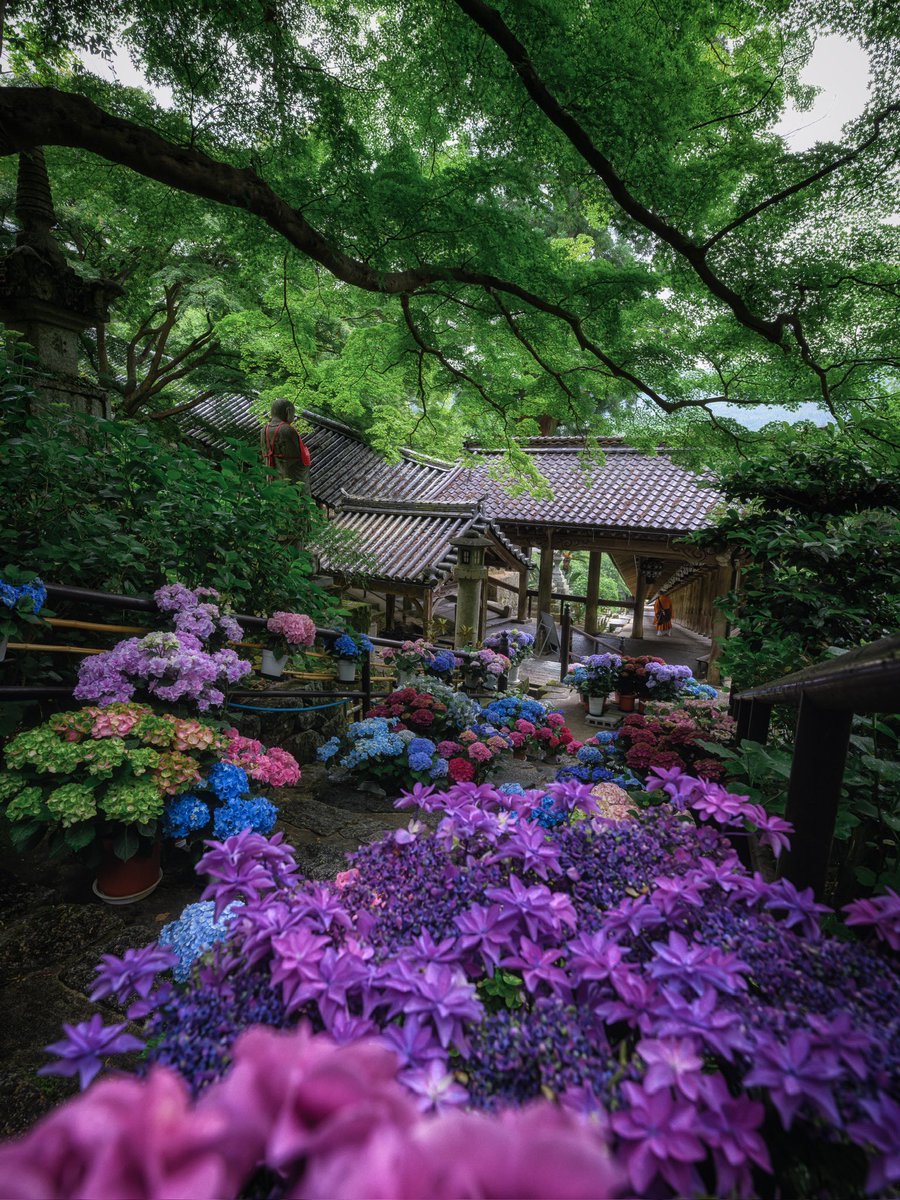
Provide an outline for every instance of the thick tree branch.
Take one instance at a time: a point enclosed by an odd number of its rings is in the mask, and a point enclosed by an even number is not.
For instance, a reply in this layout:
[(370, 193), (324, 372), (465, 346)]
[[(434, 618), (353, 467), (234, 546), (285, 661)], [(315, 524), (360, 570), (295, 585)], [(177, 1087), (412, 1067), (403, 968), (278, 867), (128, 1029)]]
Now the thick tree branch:
[(161, 412), (149, 414), (150, 419), (158, 421), (172, 417), (192, 410), (214, 395), (215, 391), (211, 389), (200, 393), (189, 401), (170, 408)]
[(700, 249), (705, 253), (721, 239), (772, 206), (776, 205), (832, 174), (856, 159), (877, 141), (883, 124), (891, 116), (900, 113), (900, 102), (896, 102), (880, 112), (873, 119), (873, 131), (865, 140), (856, 147), (828, 163), (809, 175), (772, 195), (734, 219), (704, 242)]

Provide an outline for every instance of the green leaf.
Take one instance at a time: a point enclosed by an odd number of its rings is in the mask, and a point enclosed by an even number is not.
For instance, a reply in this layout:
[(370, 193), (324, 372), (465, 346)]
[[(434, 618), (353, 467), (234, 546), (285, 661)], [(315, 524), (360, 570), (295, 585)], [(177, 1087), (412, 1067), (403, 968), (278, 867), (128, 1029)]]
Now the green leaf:
[(140, 839), (136, 830), (129, 826), (124, 828), (120, 834), (113, 840), (113, 850), (116, 856), (123, 861), (127, 861), (135, 855), (140, 847)]
[(96, 832), (92, 823), (80, 823), (63, 830), (63, 836), (67, 847), (74, 852), (81, 850), (95, 840)]

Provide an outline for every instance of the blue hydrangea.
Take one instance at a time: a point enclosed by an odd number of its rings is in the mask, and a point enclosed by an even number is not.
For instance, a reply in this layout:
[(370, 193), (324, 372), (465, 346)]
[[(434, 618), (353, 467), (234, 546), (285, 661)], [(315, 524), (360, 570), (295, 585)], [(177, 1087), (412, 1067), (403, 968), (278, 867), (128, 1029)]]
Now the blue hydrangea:
[(525, 795), (525, 789), (521, 784), (513, 782), (500, 784), (499, 791), (502, 793), (508, 795)]
[(214, 919), (215, 905), (213, 901), (200, 901), (186, 906), (179, 918), (163, 927), (159, 937), (159, 943), (170, 948), (178, 958), (178, 963), (172, 969), (173, 977), (180, 982), (187, 981), (193, 963), (216, 943), (225, 939), (236, 910), (244, 905), (237, 899), (226, 907), (218, 921)]
[(340, 739), (337, 737), (333, 737), (319, 747), (316, 752), (318, 760), (322, 762), (327, 762), (337, 754), (340, 749)]
[[(5, 582), (0, 579), (0, 600), (6, 607), (36, 614), (40, 612), (46, 600), (47, 594), (45, 586), (39, 578), (34, 578), (32, 582), (17, 586)], [(22, 604), (23, 599), (26, 603)]]
[(456, 664), (456, 658), (452, 651), (446, 650), (440, 650), (434, 656), (431, 662), (428, 664), (427, 671), (432, 674), (439, 675), (451, 674), (455, 670)]
[(416, 771), (423, 771), (430, 770), (432, 763), (432, 755), (418, 753), (420, 754), (410, 754), (408, 760), (411, 770)]
[(213, 766), (208, 775), (207, 785), (221, 802), (228, 802), (237, 799), (245, 794), (249, 789), (248, 777), (245, 771), (237, 765), (225, 762), (219, 762)]
[(210, 811), (208, 806), (202, 799), (190, 793), (186, 793), (167, 801), (163, 818), (163, 832), (165, 836), (177, 839), (188, 837), (191, 833), (203, 828), (210, 821)]
[(371, 641), (365, 634), (355, 636), (345, 633), (335, 639), (332, 648), (333, 652), (338, 658), (355, 659), (371, 652), (373, 648)]
[(259, 796), (234, 800), (216, 810), (213, 823), (213, 835), (217, 840), (222, 840), (248, 829), (261, 834), (269, 834), (276, 823), (278, 808), (265, 797)]
[(417, 754), (433, 755), (436, 749), (436, 745), (431, 739), (419, 737), (414, 737), (410, 742), (408, 746), (408, 751), (410, 755)]
[(566, 811), (558, 809), (554, 797), (548, 795), (544, 795), (537, 806), (531, 812), (530, 819), (538, 823), (545, 829), (552, 829), (568, 822), (569, 815)]
[(431, 778), (435, 780), (448, 776), (449, 766), (447, 760), (438, 757), (431, 766), (429, 773)]

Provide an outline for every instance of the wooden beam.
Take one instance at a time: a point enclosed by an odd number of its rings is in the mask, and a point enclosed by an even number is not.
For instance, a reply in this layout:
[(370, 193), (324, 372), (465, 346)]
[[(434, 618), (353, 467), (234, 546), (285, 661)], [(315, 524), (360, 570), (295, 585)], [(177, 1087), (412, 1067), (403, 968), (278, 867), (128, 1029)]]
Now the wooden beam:
[(585, 616), (585, 631), (592, 635), (597, 634), (599, 589), (602, 564), (602, 551), (592, 550), (589, 554)]

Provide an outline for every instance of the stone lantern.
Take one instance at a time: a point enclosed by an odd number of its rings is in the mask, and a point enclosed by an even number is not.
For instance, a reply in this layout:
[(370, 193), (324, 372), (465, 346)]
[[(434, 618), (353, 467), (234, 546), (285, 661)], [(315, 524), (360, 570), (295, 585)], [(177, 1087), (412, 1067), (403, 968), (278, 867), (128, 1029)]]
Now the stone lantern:
[(77, 411), (106, 415), (105, 392), (80, 376), (78, 368), (79, 336), (85, 329), (107, 322), (109, 303), (123, 292), (113, 281), (84, 279), (69, 265), (52, 231), (57, 222), (42, 148), (20, 153), (15, 208), (19, 228), (14, 249), (0, 260), (0, 321), (18, 333), (33, 347), (40, 365), (39, 396), (43, 402), (61, 401)]
[(454, 575), (458, 585), (454, 642), (455, 649), (477, 640), (479, 633), (483, 589), (488, 572), (485, 562), (485, 553), (492, 543), (473, 529), (456, 538), (450, 540), (450, 545), (456, 550), (456, 564)]

